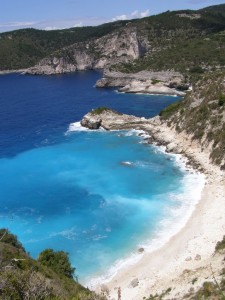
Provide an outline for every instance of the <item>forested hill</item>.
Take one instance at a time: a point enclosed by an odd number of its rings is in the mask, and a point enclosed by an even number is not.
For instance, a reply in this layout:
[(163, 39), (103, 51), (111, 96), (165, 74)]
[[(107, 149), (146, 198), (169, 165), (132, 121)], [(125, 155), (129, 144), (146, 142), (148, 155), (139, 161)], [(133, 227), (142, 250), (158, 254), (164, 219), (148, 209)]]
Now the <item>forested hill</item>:
[(78, 27), (67, 29), (50, 31), (33, 29), (34, 28), (17, 30), (0, 34), (0, 70), (15, 69), (26, 68), (34, 65), (41, 59), (55, 51), (78, 42), (82, 42), (89, 39), (98, 38), (122, 27), (125, 23), (125, 21), (117, 21), (119, 22), (109, 23), (93, 27), (89, 26), (85, 27)]
[[(70, 49), (80, 49), (82, 52), (94, 40), (96, 49), (90, 49), (88, 54), (93, 56), (92, 63), (87, 68), (97, 68), (107, 66), (107, 60), (114, 55), (115, 59), (109, 63), (115, 69), (128, 72), (134, 72), (146, 69), (150, 70), (175, 69), (180, 71), (195, 68), (191, 71), (198, 71), (202, 69), (223, 67), (225, 64), (225, 4), (223, 5), (208, 7), (197, 11), (187, 10), (168, 12), (146, 18), (128, 21), (121, 21), (109, 23), (94, 27), (71, 28), (69, 29), (49, 31), (30, 29), (26, 29), (3, 33), (0, 34), (0, 70), (27, 68), (33, 66), (43, 59), (50, 56), (65, 59), (65, 64), (76, 65), (76, 59), (73, 58), (75, 52)], [(99, 38), (104, 38), (104, 42), (118, 43), (115, 37), (129, 33), (124, 39), (132, 32), (136, 33), (139, 48), (144, 48), (135, 56), (129, 57), (129, 51), (123, 51), (123, 43), (116, 49), (115, 53), (109, 53), (103, 49), (99, 49)], [(118, 60), (119, 65), (117, 65), (117, 58), (121, 58), (121, 54), (126, 58)], [(103, 58), (106, 62), (99, 64), (99, 60)], [(129, 46), (125, 40), (124, 49)]]

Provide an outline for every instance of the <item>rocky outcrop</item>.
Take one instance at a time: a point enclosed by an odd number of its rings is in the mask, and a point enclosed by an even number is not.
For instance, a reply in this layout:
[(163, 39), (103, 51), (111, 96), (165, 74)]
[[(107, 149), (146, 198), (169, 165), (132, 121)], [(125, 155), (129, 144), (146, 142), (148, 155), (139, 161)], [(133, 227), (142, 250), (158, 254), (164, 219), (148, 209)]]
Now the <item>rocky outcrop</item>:
[(190, 86), (184, 83), (184, 76), (177, 72), (168, 71), (166, 72), (156, 72), (142, 71), (138, 73), (132, 74), (127, 74), (119, 72), (115, 72), (105, 71), (103, 78), (96, 82), (96, 87), (102, 88), (107, 87), (119, 87), (119, 92), (132, 93), (157, 94), (184, 96), (186, 91)]
[(136, 129), (142, 129), (142, 126), (148, 121), (144, 118), (141, 118), (130, 115), (122, 114), (113, 110), (109, 109), (103, 109), (105, 110), (100, 109), (101, 111), (102, 112), (98, 113), (99, 108), (95, 110), (92, 110), (92, 111), (85, 115), (81, 121), (81, 125), (90, 129), (98, 129), (101, 127), (106, 130), (122, 130), (135, 128)]
[(37, 65), (27, 70), (27, 73), (32, 74), (44, 74), (48, 75), (65, 73), (84, 70), (97, 69), (101, 69), (114, 64), (130, 62), (142, 56), (147, 50), (148, 46), (145, 37), (139, 38), (137, 34), (136, 29), (131, 27), (104, 36), (98, 39), (81, 42), (65, 48), (40, 61)]

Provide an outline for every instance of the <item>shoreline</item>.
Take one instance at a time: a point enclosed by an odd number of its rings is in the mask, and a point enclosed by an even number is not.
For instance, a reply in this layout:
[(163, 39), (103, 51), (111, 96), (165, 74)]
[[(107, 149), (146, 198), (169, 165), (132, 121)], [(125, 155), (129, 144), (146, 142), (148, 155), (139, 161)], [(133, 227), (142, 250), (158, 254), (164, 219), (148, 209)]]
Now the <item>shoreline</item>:
[[(182, 171), (184, 177), (182, 181), (183, 182), (182, 186), (184, 190), (181, 191), (177, 194), (172, 195), (172, 197), (178, 197), (183, 200), (178, 200), (177, 207), (174, 207), (173, 211), (169, 210), (167, 215), (162, 219), (153, 232), (151, 232), (151, 238), (149, 238), (149, 233), (146, 234), (146, 238), (139, 243), (135, 249), (129, 251), (129, 253), (122, 258), (115, 261), (107, 272), (100, 272), (99, 275), (89, 277), (83, 282), (86, 287), (93, 289), (97, 286), (108, 283), (115, 277), (117, 273), (133, 264), (133, 262), (138, 263), (141, 259), (143, 255), (147, 253), (148, 255), (156, 251), (162, 247), (185, 226), (200, 199), (201, 192), (205, 183), (205, 177), (201, 172), (197, 171), (191, 166), (187, 166), (187, 158), (180, 154), (175, 154), (166, 152), (166, 147), (164, 146), (151, 145), (155, 151), (167, 156), (167, 159), (173, 160), (175, 165)], [(130, 129), (125, 135), (135, 135), (141, 139), (140, 143), (147, 145), (147, 141), (150, 137), (145, 131), (134, 130)], [(95, 132), (99, 130), (91, 130), (81, 126), (79, 121), (70, 124), (68, 132), (84, 131)], [(195, 181), (198, 187), (197, 196), (193, 197), (192, 202), (188, 204), (186, 195), (191, 195), (190, 186), (190, 179), (192, 183)], [(174, 224), (174, 218), (178, 222)]]
[[(159, 122), (159, 119), (153, 118), (150, 123), (142, 124), (142, 129), (146, 131), (153, 139), (157, 146), (167, 144), (167, 149), (170, 148), (169, 152), (182, 153), (188, 160), (188, 164), (194, 167), (195, 171), (200, 169), (206, 176), (206, 182), (202, 191), (200, 199), (191, 215), (184, 226), (161, 247), (150, 253), (144, 253), (142, 258), (136, 264), (125, 266), (119, 270), (115, 276), (109, 281), (102, 285), (97, 285), (94, 290), (98, 292), (103, 292), (107, 289), (108, 299), (117, 299), (119, 288), (123, 300), (140, 300), (151, 295), (160, 294), (168, 289), (171, 289), (168, 295), (165, 299), (181, 299), (182, 296), (189, 293), (190, 289), (195, 290), (199, 289), (206, 280), (213, 280), (212, 275), (211, 265), (215, 267), (215, 276), (218, 278), (221, 267), (221, 259), (214, 255), (216, 243), (223, 238), (225, 231), (225, 217), (223, 212), (225, 211), (225, 179), (224, 172), (220, 170), (218, 166), (210, 164), (209, 153), (201, 151), (201, 147), (196, 141), (192, 141), (185, 133), (178, 133), (174, 130)], [(193, 286), (192, 281), (198, 277), (197, 283)], [(172, 148), (171, 141), (176, 141)], [(180, 147), (179, 151), (176, 150)]]
[(22, 74), (28, 70), (26, 69), (19, 69), (17, 70), (4, 70), (0, 71), (0, 75), (12, 74), (17, 73)]

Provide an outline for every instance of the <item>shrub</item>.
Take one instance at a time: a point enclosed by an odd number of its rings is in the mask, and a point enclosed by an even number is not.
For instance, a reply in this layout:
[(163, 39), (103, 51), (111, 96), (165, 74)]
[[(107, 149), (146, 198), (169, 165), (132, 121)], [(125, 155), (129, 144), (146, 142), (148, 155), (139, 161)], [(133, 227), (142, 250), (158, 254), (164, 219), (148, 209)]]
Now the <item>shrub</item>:
[(221, 94), (219, 97), (218, 104), (219, 106), (223, 106), (225, 103), (225, 94)]
[(22, 245), (18, 240), (16, 235), (9, 233), (9, 231), (7, 229), (3, 228), (4, 229), (0, 229), (0, 241), (4, 243), (9, 244), (15, 247), (16, 248), (23, 250), (25, 253), (25, 250)]
[(181, 103), (182, 102), (178, 101), (176, 102), (175, 102), (170, 105), (164, 109), (159, 113), (159, 117), (160, 116), (164, 118), (167, 118), (171, 116), (176, 112), (177, 112), (181, 104)]
[(40, 253), (40, 254), (37, 261), (44, 265), (51, 268), (53, 270), (60, 275), (63, 275), (69, 278), (73, 278), (75, 270), (76, 269), (72, 267), (70, 262), (69, 260), (68, 253), (67, 253), (63, 251), (55, 251), (52, 249), (47, 249)]
[(161, 80), (156, 79), (152, 79), (152, 82), (150, 82), (154, 85), (161, 82)]
[(224, 236), (222, 241), (217, 242), (215, 250), (218, 251), (225, 249), (225, 236)]
[(91, 114), (96, 115), (98, 115), (104, 112), (105, 111), (109, 111), (109, 108), (104, 107), (100, 107), (98, 108), (97, 108), (91, 111)]

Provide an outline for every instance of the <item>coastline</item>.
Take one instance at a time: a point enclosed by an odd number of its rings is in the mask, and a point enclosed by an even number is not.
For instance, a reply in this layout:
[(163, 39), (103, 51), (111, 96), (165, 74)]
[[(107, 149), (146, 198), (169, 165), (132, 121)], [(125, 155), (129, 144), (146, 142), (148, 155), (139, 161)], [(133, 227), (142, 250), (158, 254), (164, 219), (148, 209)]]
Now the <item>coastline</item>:
[(22, 74), (28, 70), (26, 69), (20, 69), (16, 70), (6, 70), (0, 71), (0, 75), (3, 75), (17, 73), (21, 73)]
[[(158, 145), (163, 144), (169, 144), (167, 148), (170, 152), (181, 153), (188, 158), (189, 163), (197, 169), (202, 170), (206, 177), (206, 182), (201, 195), (201, 198), (184, 227), (160, 248), (150, 253), (144, 252), (140, 260), (134, 264), (125, 266), (119, 270), (113, 278), (101, 285), (96, 285), (94, 289), (98, 292), (102, 292), (107, 289), (108, 299), (117, 299), (118, 295), (118, 289), (120, 289), (123, 300), (137, 300), (157, 294), (160, 294), (167, 289), (171, 289), (168, 295), (165, 299), (181, 299), (182, 296), (189, 293), (190, 289), (196, 290), (202, 286), (203, 282), (212, 279), (212, 273), (211, 264), (215, 271), (215, 277), (219, 276), (219, 271), (221, 267), (221, 258), (214, 254), (216, 243), (223, 238), (225, 231), (225, 218), (224, 214), (225, 208), (225, 179), (224, 172), (220, 170), (218, 166), (210, 164), (209, 153), (202, 151), (199, 144), (184, 133), (178, 134), (176, 131), (161, 123), (157, 117), (151, 120), (151, 122), (141, 126), (153, 139)], [(193, 286), (192, 281), (196, 278), (198, 278), (197, 282)], [(171, 141), (177, 141), (172, 144)]]

